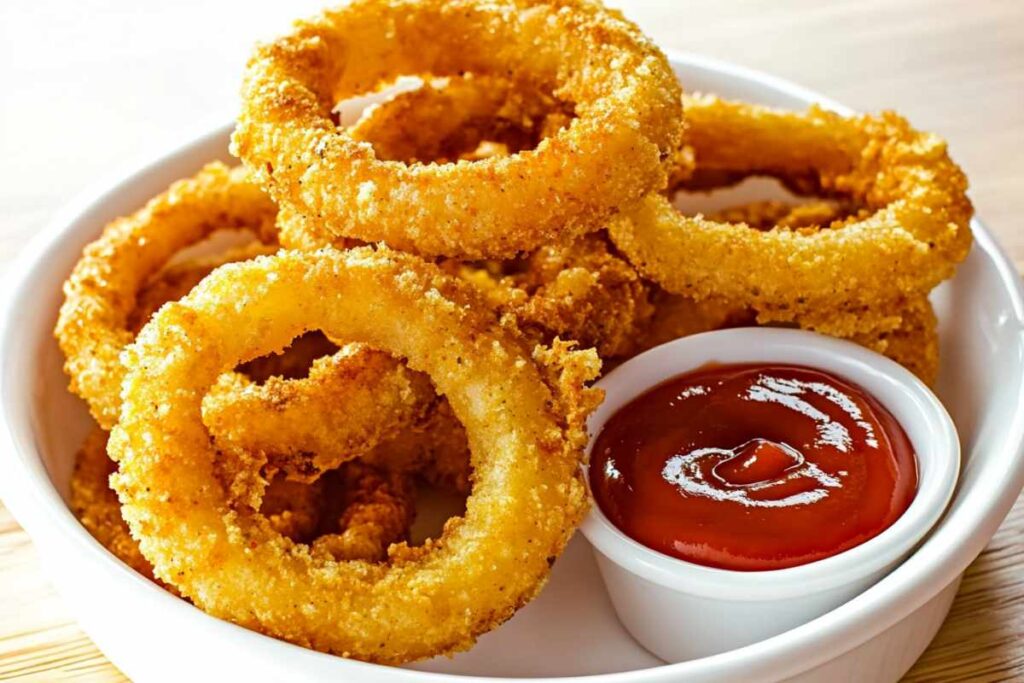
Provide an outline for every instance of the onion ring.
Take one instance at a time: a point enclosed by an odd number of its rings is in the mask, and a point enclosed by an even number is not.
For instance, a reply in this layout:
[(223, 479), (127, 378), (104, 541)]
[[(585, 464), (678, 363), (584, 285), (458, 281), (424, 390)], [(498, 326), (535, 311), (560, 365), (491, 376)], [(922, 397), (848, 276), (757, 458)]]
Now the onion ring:
[[(112, 480), (122, 502), (122, 512), (156, 571), (210, 614), (307, 646), (374, 662), (399, 663), (465, 648), (481, 633), (504, 621), (537, 593), (587, 507), (580, 466), (586, 435), (583, 422), (600, 395), (582, 384), (597, 374), (599, 364), (593, 352), (569, 352), (563, 345), (529, 354), (515, 329), (500, 324), (469, 288), (410, 255), (365, 249), (347, 251), (287, 252), (217, 269), (183, 300), (163, 307), (125, 354), (128, 369), (121, 420), (112, 433), (109, 450), (121, 467)], [(419, 549), (390, 548), (389, 563), (341, 562), (292, 544), (255, 516), (226, 510), (225, 493), (216, 485), (213, 450), (200, 417), (200, 398), (224, 370), (245, 359), (285, 346), (291, 338), (313, 327), (407, 357), (410, 366), (430, 374), (467, 430), (475, 475), (464, 518), (448, 522), (442, 536)]]
[[(679, 87), (664, 55), (634, 26), (617, 13), (590, 2), (485, 3), (474, 0), (393, 0), (387, 3), (358, 1), (297, 24), (289, 35), (258, 48), (248, 65), (243, 88), (243, 106), (231, 147), (282, 207), (332, 233), (427, 255), (506, 258), (559, 238), (567, 238), (601, 228), (621, 204), (666, 185), (666, 160), (678, 146), (682, 123)], [(443, 77), (467, 73), (502, 76), (549, 91), (576, 108), (573, 124), (541, 142), (535, 150), (471, 163), (409, 165), (377, 159), (370, 144), (358, 141), (336, 126), (331, 114), (335, 103), (411, 73)]]
[(918, 297), (902, 305), (899, 310), (899, 324), (895, 327), (884, 326), (876, 330), (851, 334), (848, 339), (885, 355), (908, 369), (928, 385), (934, 385), (939, 371), (939, 351), (938, 320), (927, 297)]
[[(181, 292), (219, 264), (258, 253), (276, 243), (276, 206), (252, 183), (246, 170), (213, 162), (190, 179), (177, 182), (135, 214), (110, 223), (97, 241), (88, 246), (65, 286), (65, 295), (55, 332), (64, 353), (72, 390), (84, 398), (100, 426), (107, 429), (116, 422), (120, 405), (120, 391), (125, 372), (119, 358), (123, 349), (135, 336), (134, 330), (148, 310), (160, 305), (159, 298)], [(205, 403), (220, 449), (264, 453), (292, 478), (307, 482), (345, 461), (359, 456), (421, 418), (434, 396), (426, 380), (407, 370), (399, 360), (374, 350), (350, 348), (318, 363), (311, 377), (257, 384), (237, 373), (228, 373)], [(162, 269), (177, 253), (224, 228), (252, 230), (264, 244), (179, 268)], [(357, 415), (348, 410), (350, 405), (368, 408)], [(292, 419), (297, 410), (304, 412), (303, 420)], [(143, 292), (141, 313), (134, 313)], [(301, 453), (316, 453), (312, 458), (297, 456)], [(324, 400), (324, 391), (331, 391), (331, 400)], [(223, 416), (236, 416), (238, 421), (227, 421)]]
[[(627, 355), (636, 349), (635, 338), (653, 311), (648, 301), (649, 287), (627, 261), (612, 253), (605, 236), (592, 234), (553, 245), (546, 245), (517, 260), (476, 265), (449, 260), (442, 266), (479, 287), (498, 311), (514, 314), (525, 331), (536, 335), (538, 342), (549, 343), (555, 338), (576, 340), (584, 347), (594, 347), (602, 357)], [(426, 83), (417, 90), (407, 91), (369, 109), (349, 131), (353, 139), (370, 141), (381, 158), (398, 158), (408, 162), (433, 163), (444, 157), (458, 158), (489, 141), (510, 142), (528, 135), (545, 137), (561, 128), (569, 114), (541, 93), (514, 88), (507, 79), (467, 76)], [(295, 219), (287, 209), (281, 209), (281, 241), (285, 246), (313, 250), (337, 241), (322, 229)]]
[[(729, 316), (728, 325), (742, 324), (789, 325), (795, 324), (801, 328), (853, 341), (887, 356), (908, 368), (928, 384), (934, 383), (938, 369), (938, 345), (937, 322), (926, 296), (920, 295), (909, 299), (898, 299), (882, 304), (853, 306), (843, 310), (829, 309), (802, 312), (795, 317), (789, 310), (766, 309), (759, 311), (744, 311), (742, 307), (713, 300), (691, 305)], [(707, 219), (714, 221), (743, 224), (759, 230), (788, 229), (811, 235), (822, 229), (839, 229), (850, 223), (867, 218), (870, 212), (849, 202), (814, 201), (802, 204), (770, 200), (752, 202), (709, 213)], [(677, 336), (684, 336), (673, 330), (665, 330)], [(661, 297), (661, 308), (667, 298)]]
[(695, 149), (697, 168), (805, 179), (812, 173), (814, 186), (857, 201), (873, 212), (869, 217), (811, 233), (781, 229), (757, 231), (746, 226), (683, 216), (662, 195), (650, 194), (611, 222), (610, 233), (617, 247), (645, 274), (668, 290), (701, 299), (715, 296), (763, 311), (785, 312), (793, 318), (805, 312), (853, 308), (925, 293), (952, 273), (969, 249), (971, 205), (965, 194), (966, 177), (947, 155), (945, 143), (936, 137), (914, 131), (896, 114), (844, 118), (816, 107), (799, 114), (707, 97), (686, 97), (688, 143)]
[(60, 310), (55, 334), (66, 357), (65, 369), (71, 380), (71, 390), (86, 400), (93, 415), (102, 428), (109, 430), (117, 420), (120, 406), (120, 393), (124, 372), (119, 359), (121, 352), (135, 337), (127, 322), (136, 302), (136, 294), (150, 276), (155, 274), (181, 249), (201, 241), (219, 229), (249, 229), (266, 244), (275, 242), (274, 221), (277, 211), (272, 201), (251, 181), (243, 168), (229, 169), (220, 163), (209, 165), (192, 178), (177, 182), (135, 214), (114, 221), (106, 227), (101, 237), (87, 247), (64, 287), (65, 301)]
[[(371, 143), (378, 159), (407, 163), (442, 163), (470, 159), (476, 160), (489, 156), (506, 156), (511, 152), (533, 147), (540, 141), (565, 127), (572, 121), (566, 105), (537, 90), (519, 87), (505, 79), (464, 74), (460, 77), (430, 80), (415, 90), (401, 92), (384, 102), (369, 106), (347, 132), (355, 140)], [(358, 241), (333, 235), (318, 221), (305, 221), (285, 206), (279, 212), (280, 241), (286, 247), (310, 250), (332, 245), (342, 249), (360, 245)]]

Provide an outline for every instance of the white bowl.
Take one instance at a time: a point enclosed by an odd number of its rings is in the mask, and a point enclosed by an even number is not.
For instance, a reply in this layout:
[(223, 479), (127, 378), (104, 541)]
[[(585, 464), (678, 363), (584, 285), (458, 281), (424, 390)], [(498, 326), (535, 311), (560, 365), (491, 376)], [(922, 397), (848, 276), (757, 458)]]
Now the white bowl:
[(613, 370), (597, 384), (606, 392), (605, 400), (587, 423), (591, 435), (588, 456), (608, 419), (637, 396), (671, 378), (710, 364), (776, 363), (812, 367), (857, 384), (889, 410), (906, 431), (918, 461), (918, 489), (910, 506), (892, 526), (860, 545), (833, 556), (804, 565), (773, 571), (732, 571), (693, 564), (648, 548), (620, 531), (594, 503), (581, 529), (595, 550), (598, 565), (619, 618), (640, 644), (669, 663), (713, 655), (763, 640), (810, 621), (858, 595), (903, 561), (942, 515), (954, 491), (960, 464), (960, 447), (953, 421), (935, 395), (910, 372), (887, 358), (854, 344), (805, 331), (788, 329), (738, 328), (700, 334), (669, 342), (639, 355)]
[[(594, 676), (593, 681), (648, 683), (671, 681), (798, 680), (831, 682), (835, 678), (894, 681), (911, 665), (938, 629), (954, 596), (961, 573), (989, 541), (1024, 484), (1024, 333), (1024, 298), (1019, 275), (982, 225), (974, 222), (975, 247), (955, 278), (934, 295), (945, 348), (937, 393), (958, 425), (964, 461), (958, 490), (944, 519), (910, 558), (870, 589), (829, 613), (785, 633), (727, 653), (668, 666), (641, 647), (620, 627), (584, 538), (577, 537), (556, 565), (550, 583), (536, 600), (465, 654), (402, 668), (383, 668), (309, 651), (219, 621), (156, 588), (107, 553), (78, 524), (64, 502), (74, 452), (90, 426), (82, 404), (67, 393), (61, 357), (51, 334), (61, 296), (60, 287), (84, 247), (109, 219), (134, 210), (174, 180), (189, 175), (212, 158), (227, 159), (228, 125), (99, 187), (71, 205), (19, 255), (6, 279), (0, 319), (0, 495), (33, 539), (44, 568), (79, 622), (104, 653), (129, 676), (139, 681), (221, 680), (428, 681), (531, 677)], [(848, 112), (827, 98), (772, 77), (692, 55), (671, 58), (687, 87), (778, 106), (801, 107), (813, 101)]]

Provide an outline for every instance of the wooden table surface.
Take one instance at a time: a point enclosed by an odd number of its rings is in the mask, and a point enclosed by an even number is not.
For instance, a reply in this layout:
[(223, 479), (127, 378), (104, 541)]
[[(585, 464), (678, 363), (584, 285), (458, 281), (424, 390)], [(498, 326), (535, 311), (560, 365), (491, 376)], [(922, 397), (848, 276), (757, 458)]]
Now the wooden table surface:
[[(240, 67), (253, 40), (284, 28), (288, 19), (313, 12), (321, 2), (186, 0), (174, 3), (113, 0), (3, 0), (0, 11), (0, 270), (61, 203), (97, 178), (139, 161), (234, 115)], [(628, 0), (618, 3), (663, 46), (707, 54), (771, 72), (819, 90), (860, 110), (898, 109), (920, 127), (938, 132), (949, 139), (954, 156), (969, 172), (976, 208), (1019, 264), (1024, 266), (1024, 2), (1013, 0), (843, 0), (826, 3), (818, 0)], [(970, 568), (949, 620), (907, 679), (914, 681), (992, 681), (1024, 678), (1024, 506), (1020, 501), (982, 556)], [(31, 540), (0, 506), (0, 679), (113, 681), (123, 679), (77, 627), (37, 566)]]

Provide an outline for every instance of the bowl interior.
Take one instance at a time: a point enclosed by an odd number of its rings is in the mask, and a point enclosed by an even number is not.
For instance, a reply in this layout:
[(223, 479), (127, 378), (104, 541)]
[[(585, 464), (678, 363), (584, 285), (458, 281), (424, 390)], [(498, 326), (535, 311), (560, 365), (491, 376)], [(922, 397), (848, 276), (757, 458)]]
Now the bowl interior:
[[(777, 665), (778, 670), (802, 670), (848, 649), (901, 618), (951, 581), (985, 544), (1019, 491), (1024, 470), (1020, 456), (1024, 362), (1021, 298), (1016, 273), (983, 228), (976, 224), (977, 245), (954, 279), (939, 288), (932, 297), (941, 321), (943, 360), (937, 391), (960, 431), (964, 464), (957, 493), (946, 517), (915, 555), (864, 595), (803, 627), (724, 655), (667, 667), (636, 645), (616, 622), (585, 543), (578, 536), (554, 570), (552, 581), (540, 597), (500, 629), (484, 637), (475, 649), (454, 658), (416, 664), (414, 669), (486, 676), (566, 676), (649, 669), (632, 680), (718, 674), (739, 676), (753, 666)], [(15, 270), (3, 336), (2, 402), (13, 448), (2, 454), (8, 502), (31, 534), (80, 544), (91, 542), (62, 504), (75, 452), (90, 425), (83, 405), (67, 391), (61, 355), (51, 335), (63, 282), (84, 245), (94, 239), (108, 220), (137, 209), (145, 200), (213, 158), (228, 160), (226, 127), (149, 166), (111, 190), (70, 208)], [(784, 82), (699, 58), (677, 57), (673, 61), (685, 87), (784, 107), (800, 107), (820, 97)], [(359, 670), (352, 663), (263, 638), (264, 645), (252, 654), (269, 666), (301, 659), (342, 678)], [(82, 561), (117, 565), (112, 557), (94, 552)], [(374, 669), (376, 681), (396, 670)], [(138, 591), (159, 590), (140, 581)]]

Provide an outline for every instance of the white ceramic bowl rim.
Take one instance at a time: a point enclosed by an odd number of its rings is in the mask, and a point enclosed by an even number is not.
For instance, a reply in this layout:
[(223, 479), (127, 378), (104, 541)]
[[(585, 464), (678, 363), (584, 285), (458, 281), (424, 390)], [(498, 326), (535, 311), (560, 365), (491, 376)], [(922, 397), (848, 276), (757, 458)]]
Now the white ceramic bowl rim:
[[(917, 552), (884, 579), (857, 598), (804, 625), (757, 643), (710, 657), (648, 669), (581, 677), (532, 679), (550, 681), (584, 680), (594, 683), (666, 683), (686, 677), (700, 680), (770, 669), (776, 679), (796, 675), (855, 648), (893, 626), (934, 597), (939, 590), (953, 582), (983, 548), (1016, 499), (1024, 483), (1024, 387), (1004, 428), (1004, 437), (982, 484), (997, 493), (952, 511), (934, 535)], [(140, 599), (178, 614), (188, 611), (206, 627), (223, 629), (241, 644), (274, 652), (293, 661), (337, 662), (339, 672), (385, 675), (376, 665), (334, 657), (264, 636), (209, 616), (160, 589), (126, 567), (87, 534), (68, 509), (55, 486), (35, 487), (32, 480), (48, 476), (37, 454), (42, 452), (29, 408), (15, 400), (17, 384), (27, 378), (24, 372), (6, 359), (34, 352), (18, 338), (18, 311), (34, 302), (31, 275), (45, 262), (58, 254), (58, 244), (75, 218), (113, 195), (126, 178), (153, 173), (166, 159), (131, 167), (98, 183), (55, 215), (55, 219), (28, 244), (3, 279), (3, 299), (0, 305), (0, 405), (4, 412), (0, 437), (0, 462), (5, 476), (0, 477), (0, 495), (31, 536), (41, 526), (80, 548), (83, 562), (94, 563), (138, 586)], [(820, 94), (774, 76), (712, 58), (668, 50), (673, 66), (716, 73), (848, 115), (852, 110)], [(974, 249), (984, 251), (991, 259), (1012, 303), (1014, 326), (1024, 331), (1024, 285), (1011, 260), (980, 221), (973, 219)], [(474, 677), (388, 668), (386, 678), (393, 681), (504, 681), (511, 683), (522, 679)], [(229, 124), (192, 140), (166, 157), (182, 155), (232, 128)]]
[[(589, 541), (609, 559), (647, 580), (690, 594), (729, 600), (774, 600), (811, 594), (850, 584), (894, 562), (910, 551), (940, 518), (954, 492), (960, 466), (960, 448), (955, 426), (941, 402), (917, 377), (893, 361), (856, 344), (801, 330), (750, 327), (712, 331), (671, 341), (632, 358), (605, 376), (597, 385), (609, 392), (603, 405), (591, 416), (589, 452), (609, 417), (635, 397), (673, 377), (712, 362), (737, 363), (787, 363), (820, 369), (860, 386), (894, 414), (910, 435), (919, 463), (920, 480), (915, 498), (902, 516), (880, 534), (851, 549), (818, 561), (786, 569), (753, 572), (733, 571), (698, 565), (666, 555), (635, 541), (615, 526), (595, 502), (581, 529)], [(928, 461), (921, 464), (921, 454), (928, 454)]]

